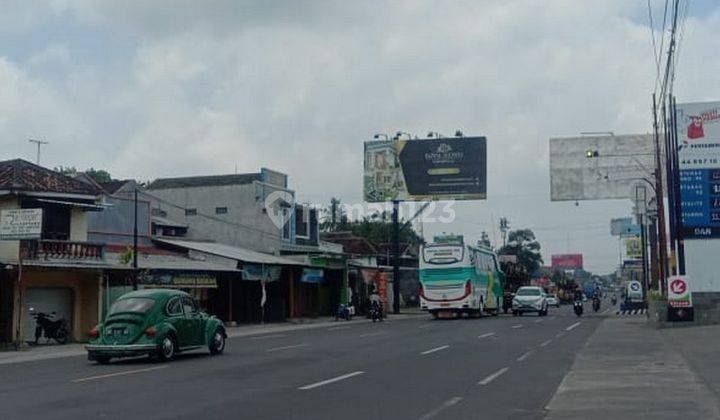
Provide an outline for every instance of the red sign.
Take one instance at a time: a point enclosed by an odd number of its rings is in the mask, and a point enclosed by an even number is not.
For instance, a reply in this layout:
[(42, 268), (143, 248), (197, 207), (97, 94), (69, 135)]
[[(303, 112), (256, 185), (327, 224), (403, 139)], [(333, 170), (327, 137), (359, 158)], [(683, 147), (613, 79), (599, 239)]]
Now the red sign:
[(552, 269), (583, 269), (583, 254), (559, 254), (557, 255), (552, 255), (551, 260), (551, 265)]
[(687, 284), (684, 280), (680, 279), (674, 279), (670, 284), (671, 291), (675, 294), (680, 294), (678, 295), (684, 294), (687, 289)]

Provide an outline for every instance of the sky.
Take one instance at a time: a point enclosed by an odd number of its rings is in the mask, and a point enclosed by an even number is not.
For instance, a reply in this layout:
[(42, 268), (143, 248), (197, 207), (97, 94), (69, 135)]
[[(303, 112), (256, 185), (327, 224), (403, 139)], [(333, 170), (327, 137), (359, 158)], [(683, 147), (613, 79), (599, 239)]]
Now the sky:
[[(630, 200), (570, 202), (549, 201), (548, 138), (589, 132), (644, 133), (651, 131), (651, 99), (656, 75), (647, 4), (645, 0), (579, 0), (315, 1), (197, 1), (0, 0), (0, 159), (36, 159), (30, 137), (51, 142), (42, 151), (41, 165), (104, 168), (116, 177), (149, 180), (161, 177), (253, 172), (264, 166), (287, 173), (300, 201), (325, 204), (334, 196), (346, 203), (362, 202), (362, 143), (377, 133), (406, 131), (423, 137), (429, 131), (487, 136), (488, 142), (488, 200), (454, 204), (454, 223), (422, 223), (425, 235), (451, 231), (476, 240), (484, 230), (498, 242), (497, 219), (505, 215), (513, 228), (531, 228), (537, 233), (546, 263), (554, 253), (583, 252), (587, 270), (607, 274), (619, 264), (618, 241), (609, 235), (609, 219), (630, 215)], [(720, 36), (720, 4), (710, 0), (690, 2), (680, 44), (675, 91), (679, 102), (717, 100), (720, 96)], [(660, 37), (663, 0), (652, 0), (656, 37)]]

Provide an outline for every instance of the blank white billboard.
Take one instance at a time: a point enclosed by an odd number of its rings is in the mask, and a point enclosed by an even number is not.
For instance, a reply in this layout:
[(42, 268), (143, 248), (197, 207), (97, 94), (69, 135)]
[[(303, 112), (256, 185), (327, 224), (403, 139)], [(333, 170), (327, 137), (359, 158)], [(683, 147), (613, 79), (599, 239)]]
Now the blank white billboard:
[[(645, 185), (648, 189), (648, 196), (655, 195), (646, 180), (654, 184), (654, 173), (655, 164), (653, 136), (649, 134), (642, 135), (612, 135), (551, 138), (549, 143), (551, 196), (551, 201), (566, 201), (612, 199), (626, 199), (634, 197), (634, 189), (636, 185)], [(594, 157), (587, 157), (589, 151)]]

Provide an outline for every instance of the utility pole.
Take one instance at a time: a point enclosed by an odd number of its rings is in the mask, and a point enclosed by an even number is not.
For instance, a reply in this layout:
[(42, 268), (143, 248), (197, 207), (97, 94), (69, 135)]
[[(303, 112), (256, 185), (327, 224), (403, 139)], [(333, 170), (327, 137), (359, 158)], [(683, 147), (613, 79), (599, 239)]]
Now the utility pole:
[(133, 290), (138, 290), (138, 263), (137, 259), (138, 249), (138, 191), (136, 186), (134, 190), (134, 216), (133, 239), (133, 261), (132, 259), (133, 267)]
[(665, 227), (665, 215), (664, 206), (663, 187), (661, 169), (661, 159), (658, 122), (656, 97), (653, 93), (653, 114), (654, 136), (655, 160), (655, 168), (654, 172), (655, 178), (655, 189), (658, 218), (659, 264), (659, 278), (658, 286), (664, 294), (664, 289), (662, 286), (667, 275), (667, 245)]
[(393, 200), (393, 211), (392, 215), (393, 233), (392, 251), (393, 261), (393, 314), (400, 314), (400, 269), (399, 265), (400, 253), (400, 236), (399, 213), (399, 200)]
[(28, 141), (31, 143), (35, 143), (37, 146), (36, 164), (40, 166), (40, 162), (41, 146), (44, 145), (49, 144), (49, 142), (35, 139), (29, 139)]

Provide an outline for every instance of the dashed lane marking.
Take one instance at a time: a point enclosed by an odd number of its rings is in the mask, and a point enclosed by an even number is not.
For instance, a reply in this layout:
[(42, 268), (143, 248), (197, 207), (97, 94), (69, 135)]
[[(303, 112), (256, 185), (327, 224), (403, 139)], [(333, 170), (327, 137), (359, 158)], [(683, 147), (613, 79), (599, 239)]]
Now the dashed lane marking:
[(484, 386), (488, 385), (490, 383), (508, 371), (510, 369), (507, 367), (503, 367), (505, 368), (500, 369), (492, 374), (479, 381), (478, 384)]
[(340, 330), (348, 329), (351, 327), (349, 326), (335, 326), (337, 327), (333, 327), (327, 328), (327, 331), (331, 331)]
[(440, 351), (446, 349), (450, 347), (449, 345), (446, 345), (442, 346), (427, 350), (420, 353), (421, 355), (425, 355)]
[(329, 384), (351, 378), (365, 373), (362, 371), (356, 371), (350, 373), (318, 382), (300, 387), (297, 389), (302, 390), (309, 390), (323, 386)]
[(269, 339), (285, 337), (287, 335), (285, 334), (270, 334), (272, 335), (255, 336), (247, 338), (251, 340), (256, 340)]
[(548, 339), (550, 340), (547, 340), (540, 344), (540, 347), (544, 347), (548, 345), (552, 342), (552, 339)]
[(479, 336), (477, 337), (479, 338), (485, 338), (495, 335), (495, 332), (491, 332), (483, 334)]
[(75, 379), (71, 381), (74, 383), (81, 383), (95, 380), (108, 378), (112, 377), (129, 375), (157, 370), (166, 368), (170, 365), (162, 365), (164, 366), (159, 366), (147, 368), (131, 370), (127, 370), (108, 374), (94, 376)]
[(531, 355), (532, 355), (534, 351), (532, 350), (530, 350), (522, 355), (516, 359), (517, 362), (521, 362), (525, 360)]
[(575, 328), (579, 326), (581, 323), (582, 322), (577, 322), (571, 325), (566, 328), (566, 331), (571, 331)]
[(301, 344), (290, 345), (278, 347), (271, 348), (266, 350), (266, 352), (274, 352), (284, 350), (294, 349), (296, 348), (305, 347), (309, 345), (305, 343), (301, 343)]
[(516, 329), (523, 328), (523, 325), (521, 324), (517, 324), (515, 325), (514, 325), (510, 328)]
[(454, 397), (444, 402), (442, 405), (441, 405), (433, 410), (421, 416), (418, 420), (427, 420), (431, 419), (436, 416), (441, 412), (446, 409), (460, 402), (463, 399), (460, 397)]

